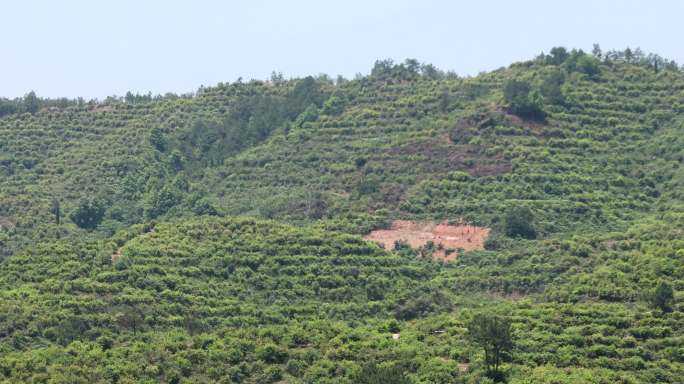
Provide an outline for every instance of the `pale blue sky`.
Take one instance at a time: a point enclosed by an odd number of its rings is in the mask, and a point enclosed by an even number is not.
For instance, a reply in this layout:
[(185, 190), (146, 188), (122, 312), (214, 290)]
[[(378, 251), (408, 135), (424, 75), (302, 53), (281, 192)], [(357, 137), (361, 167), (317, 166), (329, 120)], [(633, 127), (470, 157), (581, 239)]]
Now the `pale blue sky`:
[(15, 97), (34, 89), (40, 96), (99, 98), (128, 91), (161, 93), (194, 91), (200, 86), (235, 80), (239, 77), (266, 79), (274, 69), (287, 77), (321, 73), (351, 77), (358, 73), (368, 73), (377, 58), (391, 58), (397, 61), (410, 57), (465, 75), (493, 69), (533, 56), (556, 45), (589, 49), (595, 41), (605, 48), (638, 47), (684, 63), (683, 25), (684, 2), (676, 0), (622, 1), (613, 0), (531, 1), (480, 0), (474, 1), (398, 0), (292, 1), (165, 1), (23, 0), (3, 2), (0, 12), (0, 34), (3, 38), (0, 60), (0, 96)]

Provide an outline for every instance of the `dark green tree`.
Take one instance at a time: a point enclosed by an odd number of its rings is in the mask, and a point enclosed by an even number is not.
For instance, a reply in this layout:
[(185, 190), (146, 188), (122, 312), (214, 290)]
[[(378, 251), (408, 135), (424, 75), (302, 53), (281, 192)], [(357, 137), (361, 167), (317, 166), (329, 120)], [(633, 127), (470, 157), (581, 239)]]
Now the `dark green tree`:
[(468, 335), (471, 341), (484, 349), (485, 355), (485, 363), (487, 367), (487, 376), (496, 381), (504, 381), (505, 377), (501, 371), (501, 363), (505, 361), (509, 358), (514, 346), (511, 331), (511, 323), (509, 319), (500, 316), (488, 314), (477, 314), (468, 324)]
[(116, 322), (120, 327), (133, 331), (134, 335), (138, 333), (136, 332), (143, 326), (144, 322), (144, 309), (140, 307), (132, 305), (126, 305), (119, 308), (115, 311), (114, 317)]
[(577, 71), (585, 74), (591, 78), (596, 77), (600, 72), (599, 63), (598, 59), (589, 55), (584, 54), (577, 59), (576, 66)]
[(550, 54), (550, 63), (551, 63), (555, 65), (561, 65), (567, 60), (570, 55), (565, 47), (555, 47), (551, 49)]
[(14, 101), (4, 98), (0, 98), (0, 117), (14, 113), (18, 111), (19, 109), (16, 101)]
[(323, 113), (327, 115), (338, 115), (343, 112), (346, 105), (346, 101), (344, 97), (339, 95), (333, 95), (324, 103), (323, 108)]
[(51, 205), (51, 212), (54, 216), (56, 225), (59, 225), (61, 220), (61, 214), (60, 203), (58, 199), (53, 199)]
[(325, 99), (326, 95), (321, 91), (320, 86), (313, 77), (310, 76), (298, 81), (292, 91), (287, 98), (287, 104), (286, 108), (288, 117), (293, 120), (303, 111), (312, 104), (317, 107), (320, 107)]
[(157, 190), (154, 186), (150, 187), (148, 192), (144, 199), (145, 213), (148, 218), (153, 219), (158, 217), (168, 212), (173, 207), (179, 204), (182, 199), (182, 192), (172, 183), (167, 183)]
[(210, 215), (214, 216), (219, 214), (218, 210), (212, 200), (208, 198), (201, 198), (193, 203), (192, 210), (194, 214), (201, 215)]
[(528, 239), (535, 239), (537, 234), (534, 224), (534, 214), (528, 207), (516, 207), (509, 210), (506, 215), (504, 222), (506, 235), (510, 237), (520, 237)]
[(544, 98), (544, 100), (552, 104), (561, 105), (565, 103), (565, 97), (562, 92), (561, 87), (565, 80), (565, 75), (562, 70), (558, 70), (545, 77), (540, 87), (540, 91)]
[(167, 142), (161, 129), (155, 126), (150, 132), (149, 137), (149, 141), (152, 146), (158, 150), (162, 152), (167, 148)]
[(40, 106), (40, 101), (33, 90), (24, 96), (23, 104), (24, 106), (24, 111), (33, 114), (37, 112), (39, 110)]
[(655, 308), (659, 310), (664, 313), (671, 312), (673, 308), (674, 304), (674, 292), (672, 286), (666, 282), (660, 282), (657, 286), (655, 290), (651, 299), (651, 305)]
[(412, 382), (405, 376), (404, 371), (399, 365), (389, 366), (384, 366), (371, 364), (363, 367), (353, 378), (353, 382), (359, 384), (408, 384)]
[(83, 335), (90, 327), (86, 319), (81, 316), (73, 315), (61, 321), (56, 328), (56, 338), (59, 343), (63, 345), (67, 345), (70, 343), (83, 337)]
[(530, 83), (526, 81), (518, 80), (510, 80), (505, 83), (504, 88), (504, 99), (510, 112), (521, 117), (538, 119), (542, 119), (546, 116), (543, 110), (543, 100), (541, 94), (535, 90), (532, 90)]
[(183, 155), (181, 151), (177, 149), (174, 149), (169, 156), (169, 162), (171, 167), (174, 172), (178, 172), (182, 170), (183, 168), (184, 160)]
[(97, 227), (103, 219), (106, 209), (104, 204), (100, 199), (87, 198), (80, 200), (80, 201), (76, 209), (70, 215), (70, 219), (78, 226), (84, 229), (93, 229)]
[(442, 112), (448, 112), (450, 103), (451, 103), (451, 96), (448, 90), (444, 90), (441, 94), (440, 96), (439, 103), (439, 110)]
[(270, 343), (260, 347), (256, 349), (255, 353), (258, 358), (263, 361), (270, 364), (284, 363), (288, 359), (288, 354), (286, 350), (274, 344)]

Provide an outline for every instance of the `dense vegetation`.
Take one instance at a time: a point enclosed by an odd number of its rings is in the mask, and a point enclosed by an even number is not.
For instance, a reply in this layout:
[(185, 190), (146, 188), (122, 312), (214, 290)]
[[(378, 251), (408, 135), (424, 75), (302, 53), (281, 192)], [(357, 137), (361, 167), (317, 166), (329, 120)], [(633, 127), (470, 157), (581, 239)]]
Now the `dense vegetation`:
[[(466, 79), (411, 60), (400, 64), (378, 60), (369, 76), (334, 81), (324, 76), (221, 84), (190, 95), (132, 96), (97, 101), (41, 99), (32, 93), (15, 100), (0, 100), (0, 248), (0, 382), (116, 382), (469, 383), (499, 381), (515, 383), (676, 383), (684, 373), (684, 317), (679, 293), (684, 289), (684, 169), (684, 72), (673, 62), (632, 50), (602, 52), (597, 46), (591, 54), (557, 48), (532, 60)], [(463, 253), (452, 263), (434, 262), (403, 244), (391, 253), (357, 236), (397, 219), (459, 219), (493, 228), (485, 250)]]

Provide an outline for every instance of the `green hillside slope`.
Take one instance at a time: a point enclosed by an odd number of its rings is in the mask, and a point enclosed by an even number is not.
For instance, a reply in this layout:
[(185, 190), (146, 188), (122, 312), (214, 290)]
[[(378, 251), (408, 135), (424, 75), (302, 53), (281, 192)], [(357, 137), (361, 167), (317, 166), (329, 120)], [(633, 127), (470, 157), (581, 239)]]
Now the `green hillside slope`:
[[(678, 383), (684, 372), (684, 327), (680, 292), (684, 289), (684, 73), (674, 63), (628, 51), (594, 55), (554, 48), (551, 54), (465, 79), (410, 60), (400, 64), (379, 60), (370, 74), (353, 80), (317, 78), (241, 82), (200, 89), (196, 95), (156, 97), (134, 96), (91, 103), (27, 98), (0, 110), (0, 250), (0, 382), (108, 382), (475, 383), (504, 378), (511, 383)], [(484, 250), (457, 253), (456, 261), (445, 263), (424, 257), (430, 248), (385, 250), (358, 237), (397, 220), (457, 220), (492, 228)], [(475, 333), (483, 317), (509, 323), (513, 347), (493, 370)]]
[[(508, 369), (512, 382), (629, 382), (676, 382), (682, 371), (681, 357), (683, 320), (678, 311), (664, 316), (632, 298), (617, 302), (616, 294), (638, 296), (640, 287), (633, 279), (652, 279), (667, 272), (681, 282), (683, 269), (670, 261), (675, 257), (671, 240), (639, 240), (648, 236), (637, 232), (587, 256), (574, 256), (564, 244), (545, 243), (549, 257), (559, 259), (544, 263), (541, 256), (520, 254), (508, 256), (490, 252), (471, 253), (454, 263), (437, 263), (406, 255), (389, 254), (353, 236), (248, 219), (204, 218), (129, 229), (109, 241), (46, 245), (8, 259), (0, 268), (1, 306), (0, 376), (12, 382), (197, 382), (353, 382), (367, 363), (396, 364), (412, 381), (428, 383), (476, 382), (482, 378), (481, 351), (466, 338), (468, 320), (476, 313), (500, 313), (511, 317), (517, 346)], [(526, 282), (535, 274), (550, 276), (567, 264), (574, 266), (546, 285), (546, 295), (505, 294), (506, 287)], [(501, 274), (512, 280), (499, 291), (484, 288)], [(566, 303), (567, 295), (583, 295), (580, 302)], [(636, 242), (654, 253), (633, 249)]]
[[(194, 98), (110, 99), (98, 105), (84, 103), (73, 106), (44, 108), (34, 114), (13, 114), (0, 118), (2, 136), (2, 243), (5, 255), (31, 241), (83, 234), (67, 218), (83, 203), (98, 200), (105, 209), (95, 233), (113, 234), (118, 228), (158, 217), (202, 213), (247, 214), (293, 221), (344, 217), (357, 223), (353, 230), (366, 230), (381, 218), (462, 216), (476, 222), (493, 224), (502, 211), (516, 204), (530, 207), (537, 214), (543, 234), (586, 228), (614, 228), (652, 209), (679, 162), (680, 150), (670, 143), (667, 154), (653, 144), (662, 131), (680, 126), (672, 120), (682, 111), (684, 81), (679, 70), (656, 70), (646, 61), (605, 60), (589, 74), (576, 63), (583, 54), (574, 53), (559, 64), (550, 56), (470, 78), (458, 78), (412, 62), (399, 65), (379, 61), (370, 76), (334, 84), (326, 78), (284, 81), (237, 83), (202, 89)], [(516, 117), (502, 94), (506, 81), (523, 80), (543, 95), (543, 122)], [(53, 206), (59, 204), (63, 221), (55, 226)]]

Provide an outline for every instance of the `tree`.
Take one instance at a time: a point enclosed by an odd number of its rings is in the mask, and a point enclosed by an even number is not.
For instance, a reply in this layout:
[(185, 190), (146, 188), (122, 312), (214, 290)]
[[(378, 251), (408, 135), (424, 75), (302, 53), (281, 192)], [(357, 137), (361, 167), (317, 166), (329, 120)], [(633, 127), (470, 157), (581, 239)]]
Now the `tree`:
[(54, 215), (56, 224), (59, 225), (60, 223), (61, 218), (61, 214), (60, 203), (58, 199), (53, 199), (51, 205), (51, 213)]
[(508, 106), (508, 110), (512, 113), (522, 117), (536, 118), (541, 119), (545, 117), (545, 114), (542, 109), (543, 103), (541, 95), (537, 91), (533, 91), (530, 84), (526, 81), (516, 80), (510, 80), (505, 83), (504, 88), (504, 99)]
[(624, 51), (624, 57), (626, 62), (631, 64), (634, 57), (634, 55), (632, 51), (628, 46)]
[(674, 302), (674, 292), (672, 286), (666, 282), (660, 282), (657, 286), (651, 300), (651, 305), (655, 308), (659, 309), (664, 313), (671, 312), (673, 308)]
[(143, 326), (144, 322), (144, 309), (136, 306), (130, 305), (126, 305), (116, 310), (114, 317), (117, 324), (121, 327), (127, 329), (132, 330), (135, 335), (139, 329)]
[(4, 98), (0, 98), (0, 117), (17, 112), (19, 110), (16, 101), (14, 101)]
[(70, 219), (78, 226), (84, 229), (93, 229), (97, 227), (103, 219), (106, 209), (103, 202), (98, 199), (86, 198), (80, 201), (77, 208), (70, 215)]
[(550, 54), (550, 61), (552, 64), (559, 65), (563, 64), (568, 58), (570, 56), (566, 48), (562, 47), (555, 47), (551, 49)]
[(313, 104), (316, 107), (320, 107), (325, 99), (326, 95), (321, 91), (320, 86), (313, 77), (310, 76), (298, 81), (293, 89), (288, 96), (286, 109), (287, 113), (287, 117), (293, 120), (308, 107)]
[(194, 214), (201, 215), (208, 215), (215, 216), (219, 213), (212, 200), (208, 198), (199, 198), (193, 205), (192, 210)]
[(76, 315), (72, 315), (61, 321), (56, 328), (56, 341), (65, 346), (74, 341), (83, 337), (83, 335), (90, 327), (85, 318)]
[(600, 72), (599, 64), (599, 60), (589, 55), (584, 54), (578, 58), (576, 64), (576, 68), (578, 71), (587, 75), (590, 77), (596, 77)]
[(283, 363), (288, 359), (288, 354), (286, 350), (274, 344), (271, 343), (258, 347), (255, 352), (256, 356), (261, 360), (269, 364), (274, 364)]
[(371, 364), (363, 367), (353, 378), (353, 382), (359, 384), (408, 384), (412, 382), (405, 376), (404, 371), (399, 365), (390, 366), (386, 366)]
[(442, 112), (448, 112), (450, 103), (451, 103), (451, 98), (450, 93), (447, 91), (449, 90), (445, 90), (441, 93), (439, 101), (439, 110)]
[(144, 199), (145, 213), (148, 218), (153, 219), (166, 213), (173, 207), (179, 204), (182, 199), (182, 193), (175, 185), (167, 183), (163, 185), (158, 190), (155, 186), (156, 183), (151, 183), (152, 185), (148, 188), (149, 190)]
[(37, 112), (39, 110), (40, 106), (40, 101), (36, 95), (34, 91), (30, 92), (24, 96), (24, 111), (33, 114)]
[(430, 64), (423, 64), (421, 67), (421, 74), (426, 78), (432, 80), (441, 80), (445, 78), (445, 73), (442, 71), (436, 68), (434, 65)]
[(129, 91), (127, 92), (126, 93), (124, 99), (127, 104), (131, 104), (135, 103), (136, 97)]
[(159, 127), (155, 127), (150, 131), (149, 140), (150, 144), (159, 151), (162, 152), (166, 149), (167, 143), (163, 133)]
[(327, 115), (338, 115), (343, 112), (346, 105), (346, 100), (341, 96), (336, 95), (332, 95), (323, 105), (323, 113)]
[(183, 155), (181, 151), (177, 149), (174, 149), (169, 156), (169, 162), (174, 172), (178, 172), (182, 170), (183, 168), (184, 160)]
[(371, 77), (383, 79), (391, 76), (392, 70), (395, 66), (392, 59), (387, 59), (383, 60), (376, 60), (373, 67), (371, 71)]
[(561, 87), (565, 80), (565, 75), (561, 70), (557, 70), (549, 75), (544, 79), (542, 84), (540, 88), (540, 91), (544, 98), (544, 100), (549, 102), (553, 104), (561, 105), (565, 103), (565, 97), (562, 92)]
[(485, 353), (485, 363), (487, 367), (487, 375), (496, 381), (503, 381), (504, 377), (499, 365), (509, 357), (514, 345), (511, 334), (511, 323), (509, 319), (497, 315), (481, 314), (477, 314), (468, 324), (468, 335), (471, 341), (483, 348)]
[(534, 226), (534, 214), (528, 207), (515, 207), (507, 212), (504, 222), (506, 235), (510, 237), (520, 237), (528, 239), (532, 239), (536, 238), (536, 230)]
[(285, 79), (282, 73), (280, 72), (272, 71), (270, 76), (270, 80), (273, 84), (278, 85), (285, 83)]

